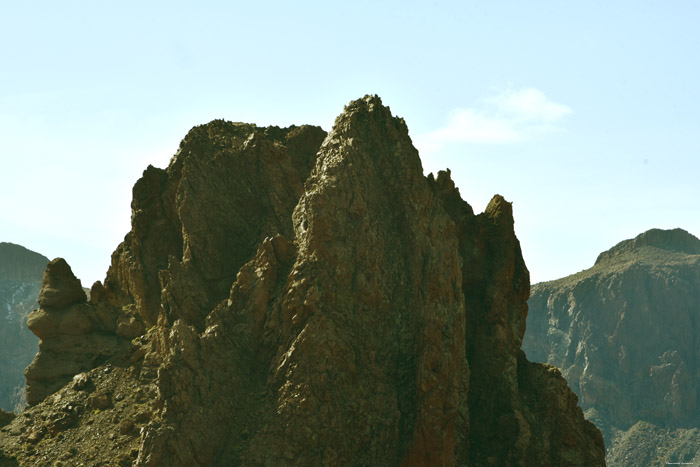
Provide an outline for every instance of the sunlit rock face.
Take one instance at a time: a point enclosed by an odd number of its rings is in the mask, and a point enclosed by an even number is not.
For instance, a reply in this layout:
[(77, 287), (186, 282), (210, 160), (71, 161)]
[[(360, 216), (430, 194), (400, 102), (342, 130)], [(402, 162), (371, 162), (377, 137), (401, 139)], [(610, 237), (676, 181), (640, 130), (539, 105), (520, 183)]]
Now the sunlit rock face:
[(700, 434), (696, 428), (700, 426), (698, 395), (700, 387), (700, 342), (697, 338), (700, 327), (700, 240), (681, 229), (667, 230), (653, 229), (601, 253), (593, 268), (562, 279), (533, 286), (525, 338), (523, 346), (531, 360), (548, 362), (561, 368), (587, 415), (604, 433), (608, 450), (608, 460), (611, 465), (663, 465), (668, 462), (691, 462), (700, 460)]
[(36, 307), (44, 270), (48, 262), (47, 258), (18, 245), (7, 243), (0, 243), (0, 408), (10, 412), (23, 405), (24, 376), (23, 372), (36, 353), (38, 340), (26, 327), (27, 316)]
[(29, 452), (89, 464), (108, 462), (140, 466), (190, 465), (604, 465), (604, 448), (600, 432), (584, 419), (576, 399), (555, 367), (528, 362), (520, 349), (525, 326), (530, 281), (515, 234), (511, 204), (498, 195), (479, 216), (462, 200), (447, 171), (426, 177), (403, 120), (392, 115), (376, 95), (350, 102), (328, 135), (318, 127), (265, 128), (219, 120), (191, 129), (167, 169), (148, 168), (133, 189), (132, 230), (114, 253), (106, 281), (92, 286), (89, 300), (80, 294), (69, 266), (59, 258), (47, 268), (39, 306), (28, 325), (42, 340), (41, 351), (27, 371), (31, 407), (0, 432), (0, 449), (23, 463)]

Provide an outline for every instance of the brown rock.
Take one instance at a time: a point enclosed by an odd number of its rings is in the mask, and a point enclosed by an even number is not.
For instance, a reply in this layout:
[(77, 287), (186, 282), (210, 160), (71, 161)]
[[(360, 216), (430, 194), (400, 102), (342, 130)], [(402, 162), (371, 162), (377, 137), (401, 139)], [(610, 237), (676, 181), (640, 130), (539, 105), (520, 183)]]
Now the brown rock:
[(74, 275), (70, 267), (63, 258), (56, 258), (48, 264), (42, 283), (42, 289), (39, 296), (39, 304), (41, 307), (64, 308), (69, 305), (77, 302), (86, 301), (87, 297), (80, 282)]
[(59, 334), (68, 335), (81, 335), (89, 333), (93, 328), (89, 315), (89, 307), (72, 307), (63, 313), (58, 330)]
[(73, 376), (73, 386), (75, 390), (80, 390), (89, 389), (91, 381), (89, 375), (86, 373), (81, 373)]
[(2, 409), (0, 409), (0, 428), (8, 424), (15, 418), (15, 414), (13, 413), (7, 412)]
[(59, 333), (59, 327), (63, 316), (60, 314), (39, 308), (31, 312), (28, 317), (27, 324), (28, 328), (38, 337), (41, 339), (48, 339), (57, 336)]
[[(57, 258), (48, 264), (43, 280), (38, 302), (40, 306), (29, 315), (27, 326), (40, 339), (39, 351), (30, 365), (26, 368), (27, 388), (26, 395), (28, 404), (36, 404), (70, 381), (75, 374), (91, 368), (97, 355), (103, 354), (108, 350), (101, 345), (101, 338), (90, 334), (95, 329), (98, 322), (93, 307), (86, 302), (87, 298), (79, 280), (74, 276), (70, 267), (62, 258)], [(91, 348), (94, 353), (85, 352)]]
[(143, 423), (148, 422), (151, 418), (151, 413), (145, 410), (140, 410), (142, 411), (137, 412), (135, 416), (134, 417), (134, 421), (138, 423)]
[(71, 381), (75, 375), (93, 368), (110, 356), (126, 350), (129, 346), (129, 342), (114, 335), (99, 333), (91, 333), (84, 335), (61, 335), (40, 342), (40, 351), (25, 371), (27, 382), (26, 394), (28, 404), (33, 405), (38, 403)]
[(137, 316), (130, 314), (121, 314), (118, 319), (116, 329), (116, 333), (118, 336), (130, 339), (140, 336), (146, 331), (141, 321)]
[[(466, 353), (470, 369), (468, 402), (470, 421), (469, 450), (465, 457), (458, 457), (458, 465), (538, 465), (543, 463), (543, 452), (549, 451), (546, 457), (552, 465), (603, 465), (604, 447), (602, 437), (594, 426), (584, 421), (582, 413), (576, 404), (576, 398), (559, 374), (527, 361), (519, 350), (525, 330), (529, 289), (529, 274), (523, 261), (518, 240), (515, 236), (512, 206), (498, 195), (493, 198), (482, 215), (474, 216), (471, 207), (461, 199), (448, 171), (439, 173), (437, 178), (428, 177), (432, 187), (455, 222), (459, 231), (460, 250), (463, 261), (461, 289), (465, 297), (466, 319)], [(570, 443), (555, 449), (547, 448), (556, 445), (555, 439), (563, 426), (569, 426)]]
[(88, 404), (94, 409), (105, 410), (111, 407), (111, 398), (108, 394), (95, 392), (88, 397)]
[[(132, 230), (115, 252), (103, 289), (99, 287), (85, 310), (93, 329), (83, 336), (60, 333), (42, 342), (42, 355), (28, 372), (30, 387), (42, 377), (52, 384), (100, 362), (97, 335), (115, 342), (101, 358), (111, 358), (112, 372), (94, 372), (96, 390), (87, 403), (103, 407), (96, 397), (121, 384), (116, 394), (130, 394), (116, 403), (114, 411), (145, 423), (138, 437), (136, 465), (487, 465), (602, 465), (604, 452), (600, 435), (583, 417), (560, 374), (542, 365), (530, 364), (520, 352), (530, 282), (514, 232), (511, 205), (498, 195), (478, 217), (459, 195), (447, 172), (426, 179), (406, 125), (373, 95), (350, 103), (327, 136), (317, 127), (296, 127), (285, 129), (217, 121), (191, 129), (167, 169), (148, 168), (133, 189)], [(83, 433), (98, 433), (104, 416), (94, 415), (77, 428)], [(127, 455), (108, 435), (95, 442)], [(59, 441), (43, 440), (40, 449), (66, 450)], [(91, 342), (80, 361), (78, 338)], [(124, 349), (119, 344), (144, 330)]]
[[(171, 430), (148, 428), (139, 461), (146, 465), (191, 463), (194, 456), (206, 460), (212, 442), (224, 447), (220, 459), (242, 458), (252, 464), (360, 463), (390, 465), (446, 465), (493, 462), (520, 465), (544, 462), (602, 466), (604, 449), (599, 432), (586, 422), (562, 379), (549, 376), (553, 390), (545, 390), (529, 369), (539, 367), (517, 358), (524, 327), (529, 281), (515, 236), (510, 204), (497, 196), (483, 215), (475, 217), (445, 173), (427, 183), (402, 121), (393, 117), (377, 98), (368, 98), (351, 103), (323, 144), (294, 211), (280, 216), (292, 219), (294, 233), (281, 223), (277, 236), (261, 239), (256, 254), (239, 270), (228, 298), (208, 315), (201, 339), (196, 332), (197, 321), (180, 314), (195, 328), (176, 322), (167, 338), (172, 351), (160, 369), (159, 388)], [(174, 268), (171, 260), (168, 274), (160, 277), (173, 287), (192, 274), (191, 266)], [(565, 446), (553, 451), (547, 448), (559, 425), (573, 428)], [(179, 291), (167, 300), (171, 317), (187, 306)], [(213, 425), (230, 424), (232, 432), (228, 436), (197, 423), (203, 417)], [(541, 400), (519, 393), (519, 384), (542, 390)], [(265, 192), (271, 181), (253, 176), (250, 181)], [(207, 381), (211, 392), (193, 391), (199, 381)], [(255, 133), (245, 141), (266, 147)], [(236, 413), (241, 425), (228, 423), (230, 413)], [(288, 245), (296, 246), (295, 259), (289, 259)], [(270, 368), (256, 379), (254, 368)], [(238, 433), (241, 444), (225, 444)], [(558, 410), (542, 412), (556, 400)], [(176, 447), (185, 438), (191, 450)], [(264, 211), (250, 220), (265, 220)], [(502, 437), (504, 426), (513, 428)]]
[(119, 424), (119, 432), (123, 435), (125, 435), (131, 432), (134, 428), (134, 424), (131, 420), (127, 419), (123, 419)]
[(38, 441), (42, 439), (45, 434), (45, 430), (43, 429), (38, 429), (30, 432), (27, 436), (27, 442), (33, 444), (37, 443)]
[(35, 405), (69, 382), (77, 374), (89, 370), (130, 346), (129, 340), (144, 330), (140, 318), (129, 312), (130, 306), (118, 307), (112, 303), (112, 297), (97, 282), (93, 287), (95, 294), (88, 303), (85, 293), (66, 262), (59, 258), (49, 263), (44, 278), (39, 300), (40, 308), (35, 310), (29, 315), (27, 326), (40, 340), (38, 353), (24, 372), (27, 380), (26, 397), (28, 404)]

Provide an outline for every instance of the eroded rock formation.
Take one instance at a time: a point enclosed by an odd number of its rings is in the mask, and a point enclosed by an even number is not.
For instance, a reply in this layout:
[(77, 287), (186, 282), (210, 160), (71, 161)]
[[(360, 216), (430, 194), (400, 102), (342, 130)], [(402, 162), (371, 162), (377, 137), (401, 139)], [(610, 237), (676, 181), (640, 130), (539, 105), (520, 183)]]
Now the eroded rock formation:
[(140, 332), (132, 336), (118, 335), (116, 326), (118, 318), (113, 309), (103, 306), (98, 307), (87, 303), (87, 297), (80, 283), (65, 260), (59, 258), (49, 262), (43, 278), (41, 291), (38, 300), (39, 307), (30, 314), (27, 321), (27, 326), (40, 340), (38, 353), (25, 372), (27, 403), (34, 404), (40, 402), (70, 381), (77, 373), (94, 368), (112, 356), (128, 347), (129, 341), (124, 337), (136, 337)]
[(700, 389), (700, 369), (697, 362), (700, 346), (697, 336), (700, 330), (700, 240), (680, 229), (670, 230), (653, 229), (633, 239), (624, 241), (600, 255), (593, 268), (559, 280), (535, 285), (529, 303), (528, 328), (523, 346), (529, 358), (559, 366), (576, 394), (587, 416), (599, 426), (605, 435), (610, 465), (664, 465), (669, 462), (700, 462), (700, 409), (698, 405), (698, 393)]
[[(20, 461), (42, 455), (94, 464), (116, 460), (124, 465), (604, 465), (601, 433), (584, 418), (573, 394), (555, 367), (527, 362), (521, 351), (530, 281), (514, 232), (511, 204), (496, 195), (483, 214), (475, 215), (445, 171), (426, 178), (405, 124), (373, 95), (347, 105), (328, 136), (318, 127), (267, 128), (217, 121), (191, 129), (166, 170), (149, 167), (134, 188), (132, 230), (114, 253), (106, 281), (93, 286), (89, 303), (76, 296), (57, 309), (39, 308), (45, 320), (75, 315), (85, 331), (120, 342), (76, 371), (77, 375), (61, 374), (62, 388), (38, 391), (32, 407), (0, 431), (0, 449)], [(59, 268), (65, 283), (71, 282), (60, 260), (50, 268)], [(46, 283), (56, 283), (53, 272), (47, 272)], [(34, 364), (41, 367), (43, 349)], [(58, 351), (56, 359), (72, 354)]]

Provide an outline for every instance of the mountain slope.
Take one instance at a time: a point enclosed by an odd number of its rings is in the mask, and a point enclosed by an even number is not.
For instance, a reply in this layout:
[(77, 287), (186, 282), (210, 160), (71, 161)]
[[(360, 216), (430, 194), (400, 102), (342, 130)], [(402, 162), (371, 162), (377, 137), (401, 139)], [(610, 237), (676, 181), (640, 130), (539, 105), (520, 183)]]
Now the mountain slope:
[(191, 129), (166, 171), (149, 167), (133, 189), (132, 230), (115, 252), (104, 285), (96, 282), (87, 301), (68, 265), (60, 258), (51, 262), (44, 277), (39, 309), (30, 316), (29, 326), (41, 339), (39, 355), (27, 370), (29, 408), (0, 432), (0, 447), (10, 463), (46, 458), (97, 465), (118, 461), (120, 465), (603, 465), (604, 448), (599, 430), (585, 420), (575, 398), (556, 368), (528, 362), (520, 351), (530, 282), (514, 232), (511, 205), (498, 195), (479, 216), (462, 200), (447, 171), (426, 178), (405, 124), (373, 95), (348, 104), (329, 135), (317, 127), (268, 128), (218, 121)]
[[(587, 416), (601, 428), (605, 437), (610, 465), (629, 465), (631, 460), (648, 465), (663, 465), (668, 462), (700, 460), (700, 437), (696, 428), (700, 426), (700, 410), (698, 406), (700, 341), (697, 337), (700, 327), (700, 240), (680, 229), (666, 230), (653, 229), (633, 239), (624, 241), (600, 255), (593, 268), (559, 280), (535, 285), (529, 303), (530, 309), (523, 346), (529, 358), (558, 366), (576, 393)], [(695, 440), (694, 448), (689, 450), (687, 441), (689, 437)]]
[(24, 386), (24, 370), (37, 352), (38, 342), (36, 338), (26, 327), (27, 316), (37, 305), (36, 301), (40, 290), (42, 276), (48, 262), (47, 258), (18, 245), (7, 243), (0, 243), (0, 408), (9, 411), (14, 410), (15, 406), (22, 403), (20, 391)]

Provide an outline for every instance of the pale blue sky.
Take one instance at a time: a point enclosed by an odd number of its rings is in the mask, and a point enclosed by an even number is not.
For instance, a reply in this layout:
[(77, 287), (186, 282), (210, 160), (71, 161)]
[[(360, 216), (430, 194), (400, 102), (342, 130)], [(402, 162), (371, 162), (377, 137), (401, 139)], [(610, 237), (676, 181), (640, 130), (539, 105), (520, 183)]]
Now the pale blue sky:
[(496, 192), (514, 202), (516, 229), (533, 282), (557, 278), (591, 266), (600, 251), (650, 228), (681, 228), (700, 235), (700, 3), (693, 1), (557, 2), (553, 1), (315, 2), (148, 2), (30, 1), (3, 3), (0, 15), (0, 240), (18, 243), (50, 257), (65, 257), (86, 286), (104, 277), (113, 251), (129, 229), (131, 187), (149, 163), (163, 168), (190, 127), (218, 118), (268, 125), (319, 124), (327, 130), (346, 103), (368, 93), (378, 93), (395, 114), (405, 118), (428, 173), (449, 166), (464, 198), (479, 212)]

